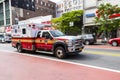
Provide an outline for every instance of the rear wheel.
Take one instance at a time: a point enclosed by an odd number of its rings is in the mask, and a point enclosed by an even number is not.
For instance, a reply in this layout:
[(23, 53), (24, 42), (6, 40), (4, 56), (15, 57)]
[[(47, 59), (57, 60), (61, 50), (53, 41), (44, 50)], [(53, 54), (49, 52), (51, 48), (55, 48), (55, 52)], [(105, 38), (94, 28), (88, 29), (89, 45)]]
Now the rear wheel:
[(112, 46), (118, 46), (118, 43), (115, 41), (113, 41), (112, 44)]
[(91, 43), (89, 41), (85, 41), (85, 45), (89, 45)]
[(55, 50), (55, 55), (56, 57), (61, 59), (66, 58), (66, 56), (65, 49), (62, 47), (57, 47)]
[(19, 53), (23, 52), (22, 46), (19, 44), (17, 46), (17, 50)]

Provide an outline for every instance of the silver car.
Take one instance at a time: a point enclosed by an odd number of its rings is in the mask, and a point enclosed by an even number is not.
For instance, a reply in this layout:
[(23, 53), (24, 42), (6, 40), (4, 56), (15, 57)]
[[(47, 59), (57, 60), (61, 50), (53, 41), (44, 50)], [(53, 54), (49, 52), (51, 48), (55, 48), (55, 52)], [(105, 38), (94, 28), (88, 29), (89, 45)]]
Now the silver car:
[(83, 43), (86, 45), (92, 44), (96, 43), (96, 40), (92, 34), (85, 34), (81, 35), (78, 35), (79, 38), (82, 39)]
[(0, 43), (4, 43), (5, 41), (5, 39), (3, 35), (0, 35)]

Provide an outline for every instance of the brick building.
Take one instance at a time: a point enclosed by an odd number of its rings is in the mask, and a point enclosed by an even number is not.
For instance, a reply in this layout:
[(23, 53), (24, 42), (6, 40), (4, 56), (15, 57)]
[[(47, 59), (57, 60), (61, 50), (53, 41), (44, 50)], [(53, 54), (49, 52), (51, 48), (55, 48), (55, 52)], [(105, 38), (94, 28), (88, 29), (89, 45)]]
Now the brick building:
[[(24, 20), (34, 17), (40, 16), (53, 15), (51, 16), (56, 17), (55, 12), (55, 8), (56, 4), (55, 3), (48, 0), (33, 0), (31, 1), (35, 1), (35, 11), (33, 11), (26, 9), (20, 8), (16, 6), (11, 6), (11, 1), (13, 0), (0, 0), (0, 31), (3, 32), (5, 31), (5, 26), (12, 25), (16, 23), (18, 21)], [(18, 1), (20, 0), (16, 0)]]

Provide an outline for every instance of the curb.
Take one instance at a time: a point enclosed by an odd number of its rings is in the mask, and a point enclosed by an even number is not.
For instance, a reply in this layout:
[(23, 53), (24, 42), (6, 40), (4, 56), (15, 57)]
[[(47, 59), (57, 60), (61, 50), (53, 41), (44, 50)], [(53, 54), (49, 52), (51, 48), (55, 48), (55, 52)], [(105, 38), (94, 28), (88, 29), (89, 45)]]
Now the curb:
[(117, 47), (113, 46), (112, 46), (108, 44), (97, 44), (93, 45), (85, 45), (85, 48), (92, 48), (99, 49), (103, 49), (116, 50), (120, 50), (120, 46), (115, 46)]

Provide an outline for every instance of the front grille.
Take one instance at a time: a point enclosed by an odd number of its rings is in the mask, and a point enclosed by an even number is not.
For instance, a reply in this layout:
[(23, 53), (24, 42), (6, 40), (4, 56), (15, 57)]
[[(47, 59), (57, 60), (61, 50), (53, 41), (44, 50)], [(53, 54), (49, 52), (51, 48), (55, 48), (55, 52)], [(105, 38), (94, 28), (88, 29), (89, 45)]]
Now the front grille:
[(75, 39), (75, 46), (77, 47), (82, 46), (82, 40), (81, 39), (77, 39), (76, 41)]

